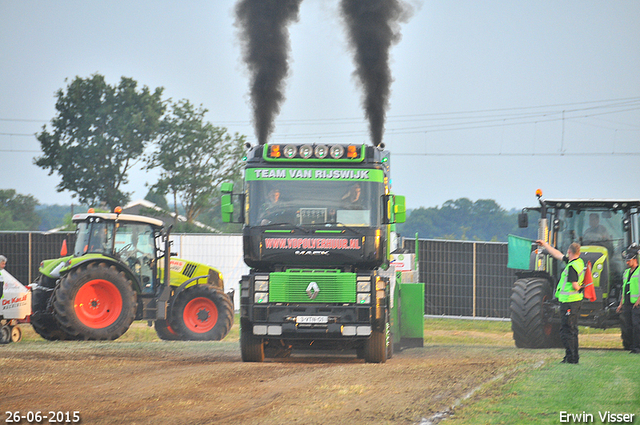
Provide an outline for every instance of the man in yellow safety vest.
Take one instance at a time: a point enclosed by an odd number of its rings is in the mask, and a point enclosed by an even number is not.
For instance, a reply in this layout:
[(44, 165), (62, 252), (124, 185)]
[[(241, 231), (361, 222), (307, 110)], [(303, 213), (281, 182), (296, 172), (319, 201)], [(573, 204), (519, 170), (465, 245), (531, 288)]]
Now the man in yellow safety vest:
[(638, 267), (638, 254), (640, 247), (634, 243), (629, 246), (623, 253), (623, 257), (626, 261), (628, 267), (625, 271), (623, 277), (623, 286), (621, 300), (616, 312), (621, 312), (621, 323), (623, 346), (632, 353), (636, 354), (640, 354), (640, 270)]
[(574, 242), (568, 247), (566, 255), (561, 252), (544, 241), (540, 240), (535, 242), (541, 246), (554, 258), (567, 264), (560, 277), (555, 294), (561, 305), (560, 311), (561, 315), (561, 320), (560, 337), (566, 352), (565, 356), (561, 363), (579, 364), (578, 339), (578, 322), (579, 312), (583, 298), (583, 291), (582, 284), (584, 280), (585, 272), (585, 265), (583, 260), (579, 257), (580, 253), (580, 245)]

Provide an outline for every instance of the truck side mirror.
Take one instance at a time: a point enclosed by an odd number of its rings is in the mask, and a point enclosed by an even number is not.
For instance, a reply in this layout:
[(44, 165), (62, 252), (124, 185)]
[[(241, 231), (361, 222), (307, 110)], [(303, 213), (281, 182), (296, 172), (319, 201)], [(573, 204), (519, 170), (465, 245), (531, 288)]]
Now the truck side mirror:
[(394, 208), (395, 222), (398, 223), (404, 223), (406, 220), (405, 196), (395, 195), (395, 204)]
[(233, 182), (225, 182), (221, 184), (221, 192), (224, 194), (231, 194), (233, 191)]
[(221, 207), (222, 221), (226, 223), (231, 223), (233, 218), (234, 206), (231, 199), (232, 195), (227, 193), (221, 196)]
[(528, 226), (528, 214), (525, 212), (521, 212), (523, 213), (518, 214), (518, 224), (519, 228), (527, 228)]
[(406, 221), (405, 197), (398, 195), (388, 194), (382, 196), (383, 204), (383, 211), (382, 224), (402, 223)]

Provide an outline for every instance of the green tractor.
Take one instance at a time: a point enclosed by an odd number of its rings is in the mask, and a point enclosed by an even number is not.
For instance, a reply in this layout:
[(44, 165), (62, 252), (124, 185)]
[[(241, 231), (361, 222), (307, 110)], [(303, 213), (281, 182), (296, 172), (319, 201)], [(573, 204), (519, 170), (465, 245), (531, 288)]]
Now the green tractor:
[(170, 227), (165, 227), (161, 220), (142, 216), (122, 214), (119, 207), (115, 213), (96, 213), (91, 210), (87, 213), (73, 215), (73, 221), (76, 225), (76, 240), (73, 253), (67, 256), (65, 240), (60, 258), (43, 261), (40, 266), (40, 276), (32, 286), (32, 305), (31, 324), (38, 334), (48, 340), (114, 340), (126, 332), (134, 320), (146, 320), (153, 324), (159, 337), (165, 340), (219, 340), (225, 337), (232, 326), (234, 317), (233, 294), (224, 293), (223, 277), (218, 270), (198, 263), (171, 257)]
[[(640, 200), (556, 199), (542, 199), (542, 193), (538, 190), (539, 207), (527, 208), (518, 216), (519, 228), (528, 227), (527, 210), (540, 212), (538, 239), (544, 240), (565, 254), (572, 241), (581, 244), (581, 257), (586, 265), (590, 262), (595, 293), (595, 300), (583, 299), (578, 325), (604, 329), (621, 326), (619, 315), (616, 311), (622, 293), (622, 276), (626, 265), (620, 254), (638, 237), (638, 215), (640, 211)], [(564, 265), (534, 244), (529, 260), (529, 270), (515, 272), (518, 278), (513, 287), (510, 303), (512, 330), (516, 346), (522, 348), (560, 347), (559, 331), (560, 323), (560, 302), (553, 296)]]

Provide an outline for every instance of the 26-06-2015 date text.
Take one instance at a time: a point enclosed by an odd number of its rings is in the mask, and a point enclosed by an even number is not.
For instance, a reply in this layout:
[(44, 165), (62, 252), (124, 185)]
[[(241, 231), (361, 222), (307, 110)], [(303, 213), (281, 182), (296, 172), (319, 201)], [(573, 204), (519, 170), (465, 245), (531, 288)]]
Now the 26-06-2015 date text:
[(17, 411), (5, 411), (5, 423), (18, 424), (22, 423), (33, 424), (42, 424), (40, 423), (53, 424), (77, 423), (81, 422), (80, 411), (29, 411), (25, 412)]

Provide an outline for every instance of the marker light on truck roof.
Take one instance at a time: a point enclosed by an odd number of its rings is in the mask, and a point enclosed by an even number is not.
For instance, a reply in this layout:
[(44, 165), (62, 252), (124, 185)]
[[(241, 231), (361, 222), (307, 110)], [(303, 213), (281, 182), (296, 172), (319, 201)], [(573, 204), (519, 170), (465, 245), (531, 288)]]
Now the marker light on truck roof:
[(335, 145), (330, 148), (330, 154), (332, 158), (337, 159), (341, 158), (343, 156), (344, 152), (344, 148), (340, 145)]
[(350, 158), (356, 158), (358, 155), (357, 149), (355, 145), (349, 145), (347, 149), (347, 157)]
[(311, 157), (313, 153), (313, 149), (311, 145), (306, 144), (306, 145), (301, 146), (299, 152), (301, 157), (305, 159), (307, 159)]
[(329, 150), (327, 146), (325, 145), (317, 145), (315, 148), (315, 155), (318, 159), (322, 159), (326, 157), (328, 153)]
[(278, 158), (281, 156), (280, 145), (269, 145), (269, 157), (274, 158)]
[(290, 159), (296, 156), (297, 150), (297, 148), (293, 145), (286, 145), (284, 148), (284, 152), (283, 152), (285, 157)]

